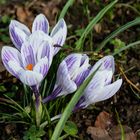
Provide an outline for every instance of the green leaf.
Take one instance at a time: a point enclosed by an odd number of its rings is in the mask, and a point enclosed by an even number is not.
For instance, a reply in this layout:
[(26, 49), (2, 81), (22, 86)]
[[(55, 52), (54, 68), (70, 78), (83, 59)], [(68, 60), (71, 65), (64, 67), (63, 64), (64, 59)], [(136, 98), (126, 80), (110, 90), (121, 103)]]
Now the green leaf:
[(101, 43), (97, 51), (101, 50), (109, 41), (120, 33), (129, 28), (138, 24), (140, 24), (140, 17), (136, 18), (135, 20), (131, 21), (120, 27), (109, 35), (109, 36), (104, 39)]
[(0, 92), (5, 92), (6, 90), (6, 89), (2, 84), (0, 87)]
[(83, 45), (84, 41), (87, 36), (92, 30), (92, 28), (93, 28), (95, 24), (99, 22), (99, 20), (101, 20), (103, 16), (104, 16), (106, 12), (112, 8), (117, 1), (118, 0), (115, 0), (112, 2), (100, 11), (95, 18), (93, 18), (86, 28), (78, 41), (77, 40), (76, 46), (76, 50), (82, 50), (83, 49)]
[(76, 135), (78, 133), (78, 129), (75, 123), (71, 122), (72, 121), (67, 121), (66, 126), (65, 124), (64, 130), (67, 134), (72, 135)]
[(117, 51), (112, 54), (114, 55), (119, 54), (121, 52), (129, 48), (134, 47), (136, 47), (139, 43), (140, 45), (140, 41), (136, 41), (136, 42), (131, 43), (126, 46), (123, 47)]
[(72, 6), (75, 0), (68, 0), (64, 7), (63, 8), (60, 14), (59, 19), (64, 18), (64, 17), (67, 12), (69, 7)]
[(62, 115), (62, 116), (56, 126), (52, 136), (51, 140), (57, 140), (61, 134), (62, 131), (64, 127), (66, 122), (70, 116), (73, 110), (73, 109), (80, 98), (83, 94), (84, 89), (85, 89), (91, 80), (98, 69), (97, 67), (97, 70), (88, 77), (84, 82), (78, 89), (76, 93), (75, 93), (70, 101), (66, 107)]

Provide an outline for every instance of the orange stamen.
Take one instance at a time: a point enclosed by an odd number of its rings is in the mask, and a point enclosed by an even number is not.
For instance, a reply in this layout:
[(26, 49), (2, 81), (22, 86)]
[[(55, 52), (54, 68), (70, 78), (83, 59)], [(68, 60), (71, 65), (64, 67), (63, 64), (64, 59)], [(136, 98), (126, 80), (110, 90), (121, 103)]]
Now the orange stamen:
[(32, 72), (33, 68), (33, 64), (28, 64), (26, 67), (27, 70), (31, 70)]

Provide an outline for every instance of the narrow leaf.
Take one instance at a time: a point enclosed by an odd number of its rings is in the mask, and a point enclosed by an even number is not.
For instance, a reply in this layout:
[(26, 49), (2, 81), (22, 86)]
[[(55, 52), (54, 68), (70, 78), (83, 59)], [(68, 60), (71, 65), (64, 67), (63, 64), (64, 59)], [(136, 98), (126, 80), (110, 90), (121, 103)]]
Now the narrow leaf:
[(131, 21), (120, 27), (116, 30), (113, 32), (101, 42), (100, 46), (97, 51), (101, 50), (111, 39), (115, 37), (120, 33), (129, 28), (138, 24), (140, 24), (140, 17), (136, 18), (135, 20)]
[(92, 31), (92, 29), (97, 22), (99, 22), (99, 20), (101, 20), (103, 16), (104, 16), (106, 12), (112, 8), (117, 1), (118, 0), (115, 0), (112, 2), (100, 11), (95, 18), (93, 18), (86, 28), (78, 41), (77, 40), (76, 46), (76, 50), (82, 50), (83, 46), (83, 43), (88, 34)]
[(118, 51), (112, 54), (115, 56), (117, 54), (118, 54), (123, 51), (129, 48), (134, 47), (136, 47), (139, 43), (140, 45), (140, 41), (136, 41), (136, 42), (131, 43), (124, 47), (118, 50)]
[(72, 6), (75, 0), (68, 0), (61, 12), (59, 17), (59, 21), (61, 18), (65, 18), (64, 17), (67, 12), (69, 7)]

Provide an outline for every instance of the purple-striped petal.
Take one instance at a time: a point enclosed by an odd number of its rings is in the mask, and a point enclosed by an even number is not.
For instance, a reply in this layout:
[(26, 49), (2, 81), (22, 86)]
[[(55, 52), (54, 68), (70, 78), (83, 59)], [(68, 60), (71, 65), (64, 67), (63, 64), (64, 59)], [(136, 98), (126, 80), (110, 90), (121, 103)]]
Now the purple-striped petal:
[(40, 59), (33, 69), (33, 71), (40, 73), (43, 75), (44, 78), (48, 72), (49, 68), (49, 64), (48, 59), (49, 58), (45, 57), (41, 59)]
[(29, 41), (31, 45), (34, 49), (34, 51), (38, 51), (38, 50), (44, 41), (46, 41), (52, 46), (53, 46), (53, 42), (51, 37), (43, 32), (44, 31), (36, 31), (32, 33), (29, 38), (28, 43)]
[(39, 73), (32, 71), (22, 71), (20, 74), (20, 79), (22, 82), (23, 83), (29, 86), (31, 86), (38, 85), (43, 79), (43, 75)]
[(15, 62), (17, 66), (21, 67), (22, 66), (20, 52), (16, 49), (12, 47), (6, 46), (5, 45), (2, 49), (2, 50), (1, 54), (3, 63), (7, 70), (13, 75), (17, 77), (17, 73), (16, 72), (13, 68), (12, 66), (12, 69), (9, 65), (9, 61), (14, 61)]
[(122, 84), (122, 79), (120, 79), (111, 84), (104, 87), (102, 93), (101, 92), (96, 100), (96, 102), (102, 101), (110, 98), (119, 90)]
[(81, 85), (88, 75), (90, 71), (90, 69), (86, 69), (86, 70), (78, 74), (74, 81), (75, 81), (76, 85), (79, 87)]
[(107, 70), (111, 70), (114, 74), (115, 69), (114, 58), (113, 56), (106, 56), (104, 57), (97, 62), (95, 64), (92, 68), (90, 74), (94, 72), (96, 69), (97, 71), (97, 69), (100, 65), (100, 69), (99, 67), (98, 71)]
[(9, 31), (11, 39), (16, 48), (18, 48), (20, 50), (22, 44), (30, 34), (30, 32), (28, 28), (28, 27), (21, 23), (15, 20), (12, 20), (9, 27)]
[(62, 91), (62, 87), (58, 86), (55, 86), (53, 92), (48, 96), (42, 100), (43, 103), (47, 103), (47, 102), (56, 98)]
[(74, 80), (79, 72), (80, 64), (81, 64), (82, 54), (80, 54), (76, 53), (78, 54), (74, 53), (69, 55), (62, 61), (65, 61), (66, 62), (68, 71), (71, 78), (72, 79)]
[[(52, 30), (51, 34), (50, 35), (53, 39), (53, 44), (56, 45), (63, 46), (66, 39), (67, 33), (67, 27), (65, 22), (64, 19), (60, 19), (53, 29)], [(55, 48), (54, 52), (55, 50), (55, 54), (62, 48), (56, 47)]]
[(22, 46), (21, 50), (21, 54), (23, 65), (24, 69), (25, 68), (30, 64), (34, 66), (36, 62), (35, 52), (34, 51), (32, 46), (30, 46), (32, 45), (28, 43), (30, 42), (25, 42)]
[(43, 58), (46, 57), (48, 58), (48, 62), (49, 66), (51, 65), (54, 54), (54, 49), (48, 41), (44, 41), (41, 45), (38, 50), (37, 57), (38, 61)]
[[(73, 92), (77, 89), (77, 87), (74, 81), (72, 81), (68, 72), (67, 66), (65, 61), (62, 61), (62, 62), (59, 66), (57, 73), (57, 80), (56, 84), (59, 85), (61, 85), (62, 89), (67, 92), (65, 95), (69, 94)], [(63, 92), (60, 94), (58, 95), (63, 95), (64, 93)]]
[(48, 34), (49, 32), (49, 24), (47, 18), (42, 14), (38, 14), (40, 15), (36, 16), (35, 20), (34, 20), (32, 28), (32, 32), (40, 30), (40, 31), (44, 31), (43, 32)]

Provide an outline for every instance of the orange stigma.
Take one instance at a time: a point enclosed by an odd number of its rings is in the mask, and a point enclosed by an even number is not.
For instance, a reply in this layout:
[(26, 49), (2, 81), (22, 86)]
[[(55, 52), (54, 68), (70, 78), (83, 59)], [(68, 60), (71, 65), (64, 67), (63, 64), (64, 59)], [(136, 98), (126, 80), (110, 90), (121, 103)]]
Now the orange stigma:
[(26, 66), (26, 70), (31, 70), (32, 72), (33, 68), (33, 64), (29, 64)]

